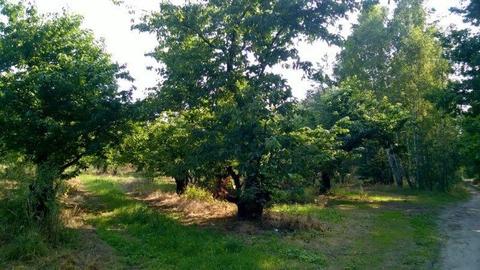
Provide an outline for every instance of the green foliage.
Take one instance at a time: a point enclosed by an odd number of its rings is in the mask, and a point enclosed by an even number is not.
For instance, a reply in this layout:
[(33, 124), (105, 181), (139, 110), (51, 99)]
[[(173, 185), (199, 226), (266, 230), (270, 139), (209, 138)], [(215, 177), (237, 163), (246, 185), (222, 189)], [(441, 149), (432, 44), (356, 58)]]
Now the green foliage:
[(35, 167), (32, 163), (25, 159), (25, 156), (17, 153), (10, 152), (2, 156), (0, 162), (0, 179), (3, 179), (17, 181), (23, 181), (28, 182), (33, 180), (35, 175)]
[[(0, 220), (0, 267), (7, 268), (4, 263), (19, 261), (32, 261), (49, 254), (56, 245), (64, 245), (72, 240), (71, 232), (62, 228), (59, 219), (51, 220), (57, 222), (49, 228), (39, 227), (33, 218), (28, 204), (29, 192), (25, 177), (33, 178), (33, 175), (23, 173), (19, 179), (10, 178), (6, 179), (0, 174), (0, 215), (2, 218)], [(57, 228), (54, 234), (50, 234), (50, 230), (52, 226)], [(28, 171), (28, 167), (23, 169)]]
[[(339, 87), (331, 88), (324, 92), (311, 93), (303, 104), (306, 124), (310, 126), (321, 125), (327, 127), (344, 122), (344, 126), (348, 129), (348, 133), (341, 134), (336, 138), (341, 144), (341, 149), (349, 153), (337, 161), (336, 168), (341, 172), (350, 168), (341, 168), (355, 165), (359, 166), (360, 177), (367, 178), (381, 179), (385, 171), (385, 161), (377, 161), (384, 151), (380, 149), (394, 145), (395, 135), (407, 119), (407, 115), (401, 104), (394, 104), (387, 98), (377, 99), (374, 92), (365, 90), (358, 79), (346, 79)], [(375, 166), (380, 166), (378, 171), (374, 171)], [(347, 160), (354, 160), (353, 164)]]
[(388, 13), (388, 9), (377, 4), (370, 7), (365, 7), (360, 15), (358, 23), (353, 26), (352, 33), (345, 42), (343, 49), (338, 58), (340, 64), (336, 65), (335, 75), (338, 81), (342, 81), (355, 74), (357, 81), (361, 88), (375, 90), (385, 87), (388, 70), (388, 63), (386, 60), (390, 51), (390, 44), (391, 36), (386, 26)]
[[(368, 143), (362, 154), (364, 159), (369, 155), (374, 160), (383, 157), (387, 162), (374, 163), (383, 166), (390, 166), (393, 175), (400, 185), (405, 177), (411, 187), (417, 187), (423, 189), (448, 189), (456, 179), (459, 165), (455, 147), (446, 149), (440, 145), (459, 145), (459, 130), (455, 120), (441, 108), (436, 107), (440, 99), (447, 97), (449, 62), (445, 59), (441, 45), (436, 37), (438, 34), (435, 28), (426, 25), (426, 13), (423, 8), (421, 0), (403, 0), (398, 2), (393, 18), (389, 19), (385, 9), (378, 6), (370, 6), (363, 10), (359, 23), (354, 28), (352, 35), (347, 39), (336, 69), (337, 78), (342, 82), (356, 79), (357, 88), (369, 95), (364, 101), (372, 103), (371, 99), (377, 99), (380, 105), (387, 96), (391, 103), (401, 103), (401, 120), (394, 114), (382, 113), (382, 110), (365, 111), (356, 104), (349, 104), (343, 108), (352, 108), (350, 114), (378, 115), (386, 117), (381, 119), (386, 126), (380, 125), (378, 130), (373, 130), (375, 136), (383, 137), (382, 131), (389, 135), (381, 144)], [(377, 173), (377, 175), (369, 175), (378, 179), (386, 176), (370, 170), (361, 170), (364, 174)], [(351, 134), (360, 134), (360, 139), (368, 139), (367, 135), (353, 129)], [(396, 125), (394, 129), (386, 120), (390, 118)], [(364, 90), (371, 89), (374, 95)], [(374, 165), (366, 163), (367, 168)], [(378, 107), (374, 104), (369, 108)]]
[(461, 143), (461, 153), (463, 157), (463, 164), (467, 165), (468, 171), (471, 176), (476, 177), (480, 177), (480, 125), (480, 115), (473, 117), (466, 117), (463, 121), (464, 132), (466, 133), (462, 134)]
[[(232, 177), (235, 181), (236, 194), (231, 194), (237, 203), (256, 210), (254, 214), (257, 218), (266, 202), (270, 200), (271, 190), (285, 179), (297, 179), (300, 172), (312, 174), (319, 170), (305, 171), (304, 167), (320, 166), (333, 154), (328, 152), (333, 146), (320, 144), (330, 142), (332, 137), (320, 138), (329, 132), (320, 128), (294, 130), (295, 126), (290, 125), (294, 104), (289, 86), (283, 78), (269, 70), (277, 64), (284, 64), (307, 70), (312, 64), (300, 60), (298, 52), (293, 45), (293, 40), (298, 37), (334, 41), (338, 38), (329, 31), (327, 25), (344, 16), (345, 12), (356, 5), (355, 1), (250, 1), (226, 3), (221, 1), (210, 1), (179, 6), (167, 3), (161, 4), (160, 11), (147, 16), (136, 28), (142, 31), (156, 33), (159, 45), (151, 55), (164, 66), (158, 72), (165, 77), (152, 99), (157, 101), (157, 111), (173, 111), (178, 123), (177, 138), (173, 138), (173, 156), (166, 155), (169, 165), (154, 166), (161, 169), (168, 167), (168, 175), (178, 178), (178, 174), (189, 175), (196, 181), (208, 181), (214, 177), (225, 175)], [(300, 143), (308, 143), (302, 148), (310, 151), (302, 161), (308, 161), (307, 157), (312, 157), (312, 162), (303, 165), (293, 157), (299, 157)], [(286, 174), (282, 169), (284, 164), (291, 170)], [(162, 127), (156, 127), (162, 139)], [(291, 145), (298, 149), (291, 151), (287, 148)], [(164, 120), (160, 113), (159, 123)]]
[(302, 181), (298, 181), (290, 184), (284, 189), (276, 189), (272, 191), (272, 204), (278, 204), (299, 203), (313, 203), (318, 196), (318, 192), (316, 188), (312, 185), (307, 184)]
[(53, 217), (56, 198), (57, 180), (72, 177), (82, 167), (80, 161), (82, 157), (101, 152), (104, 146), (114, 141), (121, 132), (126, 115), (125, 106), (129, 99), (129, 92), (118, 92), (117, 79), (130, 79), (121, 66), (112, 63), (110, 56), (104, 52), (102, 44), (96, 42), (91, 32), (81, 28), (81, 17), (64, 14), (44, 16), (40, 15), (33, 6), (25, 6), (21, 4), (12, 4), (0, 1), (0, 12), (4, 19), (0, 25), (0, 123), (0, 140), (6, 150), (22, 153), (30, 161), (37, 165), (37, 177), (31, 186), (31, 210), (35, 218), (42, 222)]
[(208, 190), (198, 187), (194, 186), (190, 186), (188, 187), (187, 187), (184, 194), (182, 195), (186, 198), (194, 200), (209, 202), (212, 202), (213, 200), (212, 193)]
[(480, 146), (478, 142), (480, 106), (480, 78), (478, 71), (480, 64), (480, 36), (476, 28), (479, 26), (479, 5), (478, 1), (472, 1), (463, 8), (454, 10), (454, 11), (463, 15), (465, 22), (474, 26), (473, 28), (469, 26), (465, 29), (455, 29), (446, 39), (446, 46), (448, 50), (448, 55), (455, 64), (455, 74), (458, 79), (453, 82), (451, 87), (453, 99), (453, 104), (457, 107), (457, 111), (464, 116), (462, 121), (464, 132), (462, 135), (462, 154), (464, 158), (463, 164), (465, 165), (472, 176), (476, 176), (480, 175), (480, 170), (478, 153), (480, 152)]
[(81, 29), (81, 18), (68, 15), (57, 15), (47, 18), (38, 15), (35, 8), (6, 4), (2, 8), (2, 13), (8, 20), (0, 29), (2, 36), (0, 43), (2, 62), (0, 69), (2, 73), (0, 84), (2, 88), (0, 96), (1, 112), (0, 122), (2, 126), (1, 136), (7, 148), (25, 152), (28, 158), (38, 164), (48, 162), (54, 163), (61, 169), (77, 164), (79, 157), (98, 151), (102, 145), (109, 141), (116, 131), (123, 114), (122, 102), (127, 100), (125, 95), (117, 91), (116, 77), (125, 77), (120, 67), (112, 63), (109, 56), (103, 52), (102, 46), (95, 41), (91, 32)]

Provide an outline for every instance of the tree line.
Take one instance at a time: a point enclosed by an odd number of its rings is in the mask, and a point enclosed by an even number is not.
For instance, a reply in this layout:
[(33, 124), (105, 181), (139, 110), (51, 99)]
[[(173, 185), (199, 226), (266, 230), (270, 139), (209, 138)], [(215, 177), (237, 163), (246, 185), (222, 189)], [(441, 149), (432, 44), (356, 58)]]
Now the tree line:
[[(73, 177), (89, 166), (130, 164), (143, 173), (168, 176), (175, 179), (179, 195), (190, 185), (205, 187), (217, 197), (237, 204), (240, 219), (261, 219), (264, 208), (276, 201), (301, 202), (307, 189), (319, 194), (327, 193), (335, 183), (356, 177), (366, 183), (406, 185), (413, 189), (446, 191), (460, 179), (460, 173), (478, 177), (480, 165), (480, 103), (478, 71), (479, 35), (473, 28), (479, 25), (478, 1), (473, 0), (463, 7), (451, 11), (461, 14), (471, 27), (442, 33), (434, 24), (427, 23), (428, 14), (421, 0), (398, 0), (391, 16), (388, 9), (375, 1), (255, 0), (189, 2), (183, 5), (161, 3), (158, 11), (146, 15), (132, 29), (156, 35), (158, 44), (154, 51), (147, 54), (161, 64), (158, 70), (159, 83), (146, 99), (132, 102), (130, 90), (120, 90), (118, 79), (133, 80), (124, 66), (115, 63), (91, 31), (81, 28), (82, 18), (68, 13), (41, 15), (33, 5), (12, 3), (2, 0), (0, 4), (0, 152), (4, 160), (8, 152), (21, 155), (36, 166), (36, 177), (29, 185), (28, 209), (32, 219), (48, 228), (56, 217), (58, 188), (62, 181)], [(297, 42), (322, 40), (342, 47), (331, 76), (299, 56)], [(304, 100), (295, 99), (287, 80), (271, 69), (279, 65), (303, 71), (305, 75), (320, 82), (322, 86), (309, 92)], [(345, 40), (333, 30), (339, 20), (357, 13), (360, 17)]]

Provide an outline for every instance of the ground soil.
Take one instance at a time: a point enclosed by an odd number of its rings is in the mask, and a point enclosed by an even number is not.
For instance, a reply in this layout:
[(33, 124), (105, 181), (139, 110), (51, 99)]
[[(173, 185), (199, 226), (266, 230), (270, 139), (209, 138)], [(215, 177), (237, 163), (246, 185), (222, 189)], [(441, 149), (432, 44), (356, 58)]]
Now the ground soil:
[(441, 217), (441, 225), (443, 234), (447, 238), (442, 250), (441, 257), (441, 269), (450, 270), (458, 269), (459, 270), (476, 270), (480, 269), (480, 193), (478, 189), (471, 187), (472, 198), (468, 201), (449, 208), (444, 211)]

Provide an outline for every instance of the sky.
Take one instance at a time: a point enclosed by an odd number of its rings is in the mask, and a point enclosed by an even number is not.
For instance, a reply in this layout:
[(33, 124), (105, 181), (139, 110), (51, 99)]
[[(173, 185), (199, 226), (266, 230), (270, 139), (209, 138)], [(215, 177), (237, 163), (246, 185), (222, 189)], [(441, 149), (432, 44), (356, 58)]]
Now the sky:
[[(114, 5), (112, 0), (35, 0), (34, 2), (42, 13), (60, 12), (64, 10), (70, 13), (78, 14), (84, 17), (84, 27), (92, 30), (97, 38), (104, 41), (106, 51), (112, 55), (113, 60), (121, 64), (126, 64), (130, 73), (135, 79), (134, 84), (136, 88), (133, 95), (135, 99), (144, 97), (147, 93), (145, 89), (155, 86), (159, 78), (155, 71), (146, 68), (159, 65), (151, 58), (144, 55), (153, 50), (156, 44), (154, 35), (131, 30), (132, 20), (144, 13), (157, 10), (160, 0), (124, 0), (124, 5)], [(318, 64), (327, 69), (331, 69), (334, 65), (335, 57), (340, 50), (319, 41), (312, 44), (304, 43), (297, 44), (301, 58)], [(426, 8), (435, 10), (430, 18), (430, 22), (437, 21), (440, 28), (446, 28), (450, 25), (461, 25), (461, 18), (448, 12), (451, 6), (459, 6), (459, 0), (426, 0)], [(307, 91), (314, 87), (314, 83), (304, 77), (301, 71), (289, 70), (276, 66), (273, 70), (287, 79), (292, 88), (294, 96), (300, 99), (304, 98)], [(341, 35), (348, 36), (351, 26), (356, 22), (356, 15), (347, 20), (340, 22), (345, 25)], [(129, 83), (121, 82), (121, 87), (130, 87)], [(171, 2), (182, 3), (186, 0), (171, 0)], [(128, 10), (135, 10), (136, 14), (132, 15)], [(380, 1), (386, 5), (388, 0)]]

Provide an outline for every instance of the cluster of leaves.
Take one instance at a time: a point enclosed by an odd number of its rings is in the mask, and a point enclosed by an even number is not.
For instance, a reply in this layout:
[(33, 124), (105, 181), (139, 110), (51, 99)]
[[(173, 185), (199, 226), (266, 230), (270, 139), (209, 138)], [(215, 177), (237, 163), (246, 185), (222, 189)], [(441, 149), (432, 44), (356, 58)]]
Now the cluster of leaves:
[(388, 159), (375, 157), (377, 153), (371, 149), (388, 148), (395, 144), (395, 135), (408, 119), (408, 114), (401, 104), (393, 104), (387, 97), (377, 98), (374, 91), (364, 89), (360, 80), (353, 78), (348, 78), (337, 87), (320, 92), (312, 92), (302, 104), (305, 111), (304, 120), (308, 126), (321, 125), (328, 128), (348, 118), (345, 127), (350, 131), (337, 139), (341, 142), (341, 149), (348, 154), (334, 164), (333, 168), (340, 173), (349, 173), (354, 160), (360, 160), (359, 169), (360, 177), (371, 178), (380, 182), (392, 178), (382, 167)]

